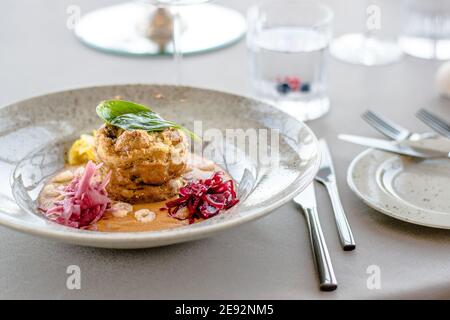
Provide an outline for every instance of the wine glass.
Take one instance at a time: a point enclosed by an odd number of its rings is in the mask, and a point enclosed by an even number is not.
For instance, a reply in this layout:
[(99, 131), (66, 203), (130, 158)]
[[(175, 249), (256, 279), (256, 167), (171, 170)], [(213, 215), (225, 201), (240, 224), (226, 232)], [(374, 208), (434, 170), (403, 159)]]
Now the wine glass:
[(412, 56), (425, 59), (429, 59), (446, 60), (450, 59), (450, 4), (448, 0), (435, 0), (431, 1), (409, 0), (402, 0), (402, 30), (399, 39), (400, 46), (405, 53)]
[(182, 44), (182, 40), (181, 36), (183, 31), (182, 23), (182, 19), (180, 13), (179, 6), (193, 5), (197, 4), (201, 4), (213, 1), (211, 0), (145, 0), (157, 6), (168, 7), (172, 14), (172, 35), (173, 55), (175, 64), (176, 80), (177, 85), (181, 84), (181, 65), (183, 56), (183, 52), (181, 46)]
[[(338, 59), (349, 63), (367, 66), (382, 65), (392, 63), (398, 61), (402, 56), (402, 52), (396, 40), (380, 35), (378, 30), (381, 28), (381, 15), (380, 13), (377, 19), (379, 26), (372, 26), (371, 28), (366, 20), (366, 30), (358, 33), (348, 33), (334, 39), (330, 46), (330, 51), (333, 56)], [(373, 12), (381, 12), (380, 7), (371, 3), (374, 1), (364, 1), (367, 9), (365, 13), (369, 14), (369, 8), (372, 8)], [(369, 19), (369, 15), (365, 18)]]
[(179, 63), (183, 54), (192, 54), (219, 49), (235, 43), (244, 36), (246, 29), (246, 22), (243, 14), (233, 9), (216, 4), (208, 3), (213, 0), (136, 0), (98, 9), (84, 14), (75, 26), (75, 34), (83, 43), (92, 48), (110, 53), (137, 56), (174, 55)]

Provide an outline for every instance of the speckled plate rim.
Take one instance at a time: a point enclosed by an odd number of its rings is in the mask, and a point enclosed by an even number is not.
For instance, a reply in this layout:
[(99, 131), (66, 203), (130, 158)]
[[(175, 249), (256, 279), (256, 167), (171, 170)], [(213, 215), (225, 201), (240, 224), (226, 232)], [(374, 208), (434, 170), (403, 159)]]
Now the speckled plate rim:
[[(416, 207), (406, 205), (406, 203), (395, 197), (386, 193), (383, 189), (379, 187), (378, 183), (375, 183), (380, 192), (384, 195), (384, 199), (390, 201), (389, 204), (393, 204), (388, 207), (392, 209), (394, 204), (398, 208), (398, 212), (393, 209), (389, 210), (385, 207), (386, 203), (376, 202), (372, 201), (370, 196), (358, 188), (357, 182), (353, 178), (353, 174), (359, 165), (365, 161), (368, 161), (367, 158), (372, 152), (382, 152), (372, 149), (366, 149), (366, 150), (357, 155), (352, 161), (347, 171), (347, 182), (351, 190), (366, 204), (370, 207), (388, 216), (405, 222), (427, 227), (443, 229), (450, 229), (450, 222), (444, 225), (429, 222), (429, 218), (422, 219), (418, 219), (417, 216), (421, 215), (425, 217), (431, 217), (429, 216), (438, 217), (443, 215), (442, 213), (426, 211)], [(407, 217), (405, 213), (401, 210), (413, 210), (413, 215)], [(375, 180), (377, 177), (366, 175), (366, 181), (371, 179)]]
[[(264, 217), (279, 207), (292, 200), (296, 195), (300, 193), (312, 182), (320, 167), (321, 157), (319, 152), (313, 165), (304, 173), (302, 185), (296, 187), (280, 199), (261, 209), (246, 210), (246, 215), (236, 219), (227, 220), (217, 224), (200, 226), (193, 228), (182, 227), (169, 230), (146, 232), (124, 232), (118, 233), (77, 230), (80, 232), (67, 232), (72, 228), (61, 226), (57, 229), (52, 229), (45, 225), (37, 225), (33, 222), (21, 220), (4, 213), (0, 212), (0, 224), (13, 230), (49, 239), (54, 239), (63, 242), (85, 246), (118, 249), (129, 249), (148, 248), (162, 246), (204, 238), (238, 225)], [(309, 133), (313, 140), (313, 144), (319, 149), (317, 138), (311, 129), (303, 122), (280, 110), (271, 104), (246, 95), (240, 95), (230, 92), (200, 87), (181, 86), (185, 88), (196, 89), (225, 94), (266, 104), (296, 121)], [(126, 84), (113, 84), (73, 87), (45, 93), (9, 103), (0, 107), (0, 109), (13, 104), (30, 101), (43, 96), (90, 88), (101, 88), (107, 86), (140, 85), (153, 85), (148, 83), (130, 83)], [(154, 85), (164, 86), (171, 84), (155, 83)], [(237, 210), (238, 206), (229, 210)], [(30, 214), (22, 211), (23, 214)]]

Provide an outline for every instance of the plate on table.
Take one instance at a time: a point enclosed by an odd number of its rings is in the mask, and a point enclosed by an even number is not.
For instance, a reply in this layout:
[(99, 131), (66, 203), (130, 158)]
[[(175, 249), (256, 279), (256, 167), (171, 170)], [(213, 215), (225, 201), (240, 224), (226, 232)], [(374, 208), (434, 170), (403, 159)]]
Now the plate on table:
[(369, 149), (358, 155), (352, 162), (349, 168), (347, 177), (350, 188), (367, 204), (376, 210), (394, 218), (415, 224), (437, 228), (450, 229), (450, 159), (417, 159), (376, 150)]
[[(135, 85), (104, 86), (84, 88), (48, 94), (9, 105), (0, 109), (0, 219), (0, 224), (21, 232), (78, 245), (111, 248), (140, 248), (162, 246), (206, 237), (218, 232), (264, 216), (291, 199), (312, 181), (319, 167), (320, 156), (315, 136), (307, 126), (270, 105), (256, 100), (217, 91), (195, 88), (164, 85)], [(44, 187), (51, 177), (64, 168), (70, 146), (81, 134), (90, 133), (101, 126), (103, 122), (96, 114), (96, 107), (100, 101), (118, 96), (150, 107), (163, 117), (192, 130), (200, 124), (204, 140), (200, 144), (200, 149), (192, 152), (204, 152), (208, 148), (211, 159), (219, 166), (226, 169), (227, 176), (235, 182), (239, 202), (229, 209), (210, 218), (189, 223), (173, 228), (166, 228), (136, 232), (124, 231), (106, 232), (94, 228), (87, 230), (59, 224), (45, 216), (39, 208), (38, 200)], [(230, 144), (226, 133), (231, 128), (242, 132), (277, 133), (267, 139), (258, 139), (253, 146), (267, 145), (269, 152), (279, 149), (277, 161), (260, 161), (261, 157), (241, 148), (240, 144)], [(213, 143), (204, 143), (207, 131), (217, 138)], [(167, 220), (167, 212), (161, 211), (156, 214)], [(228, 158), (228, 152), (238, 156), (238, 161), (232, 157)], [(270, 143), (277, 140), (278, 145)]]

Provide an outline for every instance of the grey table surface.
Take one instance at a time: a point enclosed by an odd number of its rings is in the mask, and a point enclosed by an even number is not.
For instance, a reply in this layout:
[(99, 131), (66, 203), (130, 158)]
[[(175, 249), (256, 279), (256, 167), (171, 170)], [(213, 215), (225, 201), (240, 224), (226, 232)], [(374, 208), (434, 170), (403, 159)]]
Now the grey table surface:
[[(450, 232), (412, 225), (392, 219), (367, 207), (351, 192), (346, 183), (346, 173), (349, 163), (363, 149), (337, 140), (336, 135), (343, 132), (374, 136), (378, 135), (360, 120), (359, 114), (367, 108), (379, 111), (413, 129), (425, 129), (412, 114), (421, 106), (450, 116), (450, 102), (439, 97), (434, 86), (434, 75), (439, 63), (406, 57), (401, 62), (387, 66), (372, 68), (348, 65), (332, 59), (330, 65), (332, 111), (323, 118), (309, 123), (317, 136), (328, 139), (335, 162), (342, 199), (357, 242), (357, 251), (343, 252), (340, 247), (329, 201), (323, 188), (317, 187), (320, 215), (339, 284), (338, 291), (324, 293), (319, 291), (305, 221), (292, 202), (284, 205), (265, 218), (233, 229), (204, 240), (154, 249), (127, 251), (93, 249), (62, 244), (22, 234), (0, 227), (0, 298), (97, 298), (204, 299), (209, 298), (284, 299), (445, 298), (450, 298)], [(170, 83), (174, 81), (172, 60), (164, 58), (136, 58), (108, 55), (89, 49), (80, 44), (66, 27), (67, 7), (74, 3), (84, 12), (122, 1), (101, 0), (2, 0), (0, 4), (3, 14), (0, 24), (0, 105), (58, 90), (94, 85), (125, 83)], [(245, 40), (221, 51), (186, 58), (182, 70), (184, 84), (249, 95)], [(352, 17), (364, 16), (364, 3), (353, 0), (344, 2), (329, 1), (336, 13), (336, 31), (341, 32), (351, 30)], [(67, 290), (66, 285), (66, 267), (77, 264), (81, 269), (81, 290)], [(380, 266), (381, 289), (369, 289), (367, 268), (372, 265)], [(242, 11), (255, 1), (232, 0), (219, 2)], [(396, 16), (396, 8), (387, 7), (383, 14)]]

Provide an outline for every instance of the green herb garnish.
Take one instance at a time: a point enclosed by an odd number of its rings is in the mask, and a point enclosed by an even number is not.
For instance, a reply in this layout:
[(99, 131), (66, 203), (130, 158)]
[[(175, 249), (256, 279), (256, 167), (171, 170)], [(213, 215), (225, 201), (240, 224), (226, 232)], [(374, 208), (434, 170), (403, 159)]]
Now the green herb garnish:
[(199, 139), (199, 137), (189, 130), (182, 126), (173, 122), (165, 120), (159, 115), (146, 106), (129, 101), (121, 100), (104, 100), (97, 106), (96, 111), (99, 117), (107, 123), (121, 128), (125, 130), (144, 130), (148, 132), (162, 131), (167, 128), (175, 128), (181, 130), (187, 134), (192, 138)]

